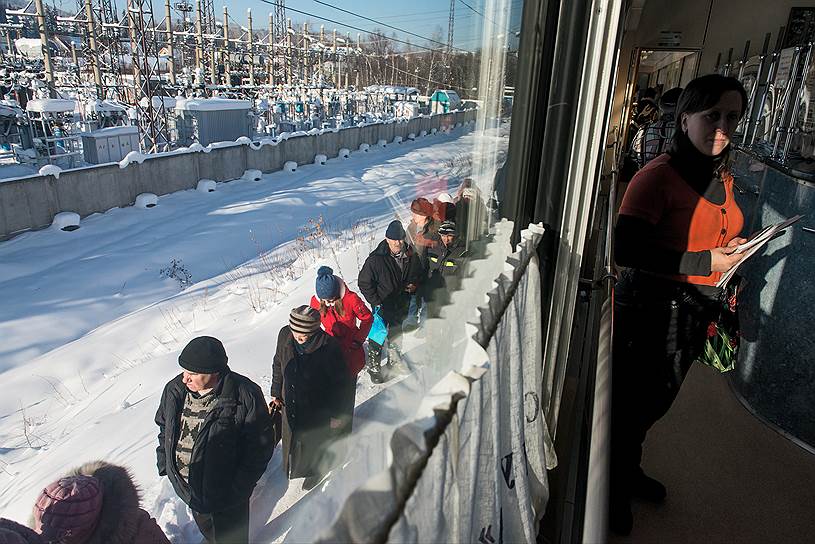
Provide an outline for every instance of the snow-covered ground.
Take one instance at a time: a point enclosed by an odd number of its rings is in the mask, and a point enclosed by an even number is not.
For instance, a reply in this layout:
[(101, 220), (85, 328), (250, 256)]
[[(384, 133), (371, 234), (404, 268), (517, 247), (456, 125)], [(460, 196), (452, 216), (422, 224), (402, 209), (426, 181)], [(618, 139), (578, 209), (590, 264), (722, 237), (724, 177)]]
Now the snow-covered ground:
[[(82, 462), (99, 458), (129, 466), (144, 493), (144, 504), (175, 542), (200, 542), (201, 538), (185, 506), (176, 497), (167, 479), (158, 477), (155, 466), (156, 427), (153, 419), (164, 384), (179, 372), (177, 353), (193, 336), (214, 335), (224, 342), (232, 369), (253, 378), (268, 393), (277, 330), (286, 324), (290, 308), (309, 302), (318, 265), (328, 264), (356, 290), (357, 271), (394, 216), (408, 220), (411, 199), (453, 189), (467, 169), (463, 156), (488, 141), (504, 148), (507, 140), (496, 129), (480, 136), (461, 129), (329, 161), (324, 165), (302, 165), (297, 171), (266, 174), (260, 182), (242, 180), (217, 184), (216, 192), (184, 191), (159, 198), (157, 207), (116, 209), (84, 219), (79, 229), (69, 233), (53, 229), (27, 233), (0, 244), (0, 380), (0, 515), (26, 523), (34, 500), (42, 487)], [(282, 474), (279, 448), (254, 494), (252, 506), (253, 542), (299, 542), (311, 539), (333, 518), (348, 492), (387, 465), (387, 444), (393, 427), (412, 415), (426, 389), (420, 375), (405, 374), (383, 385), (373, 385), (363, 372), (358, 385), (355, 430), (346, 461), (319, 486), (304, 493), (298, 480), (288, 482)], [(406, 350), (419, 349), (420, 340), (407, 339)]]

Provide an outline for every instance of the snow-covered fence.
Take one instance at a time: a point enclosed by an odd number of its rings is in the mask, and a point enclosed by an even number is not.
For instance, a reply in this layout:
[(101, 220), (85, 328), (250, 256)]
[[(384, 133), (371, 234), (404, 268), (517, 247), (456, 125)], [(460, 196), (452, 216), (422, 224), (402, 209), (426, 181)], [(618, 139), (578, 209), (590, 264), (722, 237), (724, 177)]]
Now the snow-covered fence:
[(149, 192), (159, 196), (181, 190), (194, 189), (201, 178), (224, 181), (239, 179), (247, 169), (256, 169), (266, 173), (281, 170), (286, 161), (293, 161), (301, 165), (313, 163), (315, 155), (322, 154), (330, 159), (338, 156), (339, 149), (357, 150), (362, 143), (375, 144), (380, 140), (391, 142), (398, 136), (404, 138), (411, 133), (429, 132), (444, 124), (475, 119), (476, 110), (415, 118), (405, 123), (381, 123), (326, 132), (316, 135), (302, 135), (282, 140), (275, 145), (249, 146), (234, 142), (211, 145), (205, 148), (194, 145), (185, 151), (141, 156), (122, 167), (118, 162), (62, 171), (58, 179), (52, 175), (37, 175), (0, 182), (0, 241), (22, 231), (48, 227), (57, 212), (67, 209), (73, 210), (82, 217), (133, 204), (138, 194)]

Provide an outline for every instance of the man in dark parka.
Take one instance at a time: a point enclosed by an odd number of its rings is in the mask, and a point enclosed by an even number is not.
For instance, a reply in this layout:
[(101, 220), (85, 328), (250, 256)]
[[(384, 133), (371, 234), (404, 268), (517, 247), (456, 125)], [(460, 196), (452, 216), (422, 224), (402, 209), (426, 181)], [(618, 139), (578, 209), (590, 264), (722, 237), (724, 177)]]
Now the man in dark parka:
[(302, 488), (311, 489), (333, 465), (334, 452), (329, 451), (334, 441), (351, 422), (353, 414), (353, 400), (347, 397), (354, 392), (349, 383), (352, 379), (345, 364), (343, 353), (337, 340), (320, 329), (320, 311), (306, 305), (291, 310), (289, 324), (279, 331), (276, 351), (273, 361), (270, 407), (275, 406), (283, 409), (282, 428), (283, 468), (289, 479), (306, 477)]
[(226, 353), (221, 342), (214, 337), (204, 336), (193, 339), (182, 351), (178, 360), (184, 371), (165, 386), (155, 420), (159, 427), (157, 461), (159, 475), (167, 475), (177, 494), (191, 509), (196, 523), (208, 542), (248, 543), (249, 501), (256, 484), (264, 472), (274, 449), (272, 423), (261, 388), (248, 378), (230, 370)]
[[(415, 293), (426, 277), (426, 270), (412, 247), (405, 243), (406, 234), (400, 221), (392, 221), (386, 231), (385, 238), (367, 258), (358, 276), (358, 284), (361, 292), (374, 309), (378, 308), (379, 314), (388, 328), (388, 362), (392, 364), (394, 359), (398, 359), (398, 348), (401, 338), (403, 323), (408, 315), (411, 296)], [(383, 379), (380, 366), (380, 357), (382, 346), (369, 339), (368, 358), (368, 371), (374, 383), (381, 383)]]

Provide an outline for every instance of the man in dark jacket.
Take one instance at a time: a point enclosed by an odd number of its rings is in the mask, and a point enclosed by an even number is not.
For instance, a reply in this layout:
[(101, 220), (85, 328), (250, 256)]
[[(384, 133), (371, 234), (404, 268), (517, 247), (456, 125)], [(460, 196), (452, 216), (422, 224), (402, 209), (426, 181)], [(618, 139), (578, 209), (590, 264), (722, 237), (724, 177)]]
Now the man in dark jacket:
[(227, 365), (228, 358), (221, 342), (213, 337), (204, 336), (193, 339), (182, 351), (178, 360), (184, 371), (165, 386), (155, 420), (159, 427), (157, 459), (158, 474), (168, 476), (177, 494), (191, 509), (196, 523), (208, 542), (248, 542), (249, 500), (257, 482), (264, 472), (274, 448), (272, 422), (260, 387), (248, 378), (231, 371)]
[[(354, 379), (348, 372), (338, 340), (322, 331), (319, 311), (306, 305), (291, 310), (288, 325), (280, 329), (272, 367), (271, 405), (283, 409), (282, 428), (283, 467), (289, 479), (304, 478), (303, 489), (312, 489), (333, 465), (332, 445), (345, 428), (350, 428), (353, 411), (353, 388), (349, 387)], [(351, 413), (347, 413), (350, 403)]]
[[(400, 221), (392, 221), (386, 231), (385, 238), (367, 258), (358, 277), (358, 284), (361, 292), (372, 307), (378, 310), (380, 316), (388, 328), (388, 361), (392, 366), (399, 357), (398, 347), (401, 340), (402, 326), (408, 314), (410, 299), (426, 276), (425, 269), (411, 247), (405, 244), (405, 232)], [(380, 362), (382, 346), (369, 339), (368, 358), (368, 371), (374, 383), (381, 383), (383, 379)]]
[(429, 273), (428, 290), (431, 299), (430, 312), (431, 317), (437, 317), (440, 307), (449, 301), (449, 292), (458, 287), (458, 281), (461, 276), (462, 268), (468, 258), (468, 254), (466, 246), (457, 233), (456, 223), (452, 221), (445, 221), (439, 227), (440, 245), (428, 252)]

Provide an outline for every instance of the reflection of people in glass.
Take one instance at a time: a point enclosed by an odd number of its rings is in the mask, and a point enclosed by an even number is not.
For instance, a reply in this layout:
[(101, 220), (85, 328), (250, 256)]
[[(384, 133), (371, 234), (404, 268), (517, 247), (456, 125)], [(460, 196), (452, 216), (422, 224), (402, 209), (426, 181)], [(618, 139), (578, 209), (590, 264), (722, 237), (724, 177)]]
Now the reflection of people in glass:
[(645, 475), (640, 466), (643, 442), (648, 431), (669, 409), (691, 365), (703, 348), (709, 323), (717, 317), (721, 290), (716, 285), (722, 275), (743, 257), (734, 253), (744, 221), (733, 194), (733, 179), (728, 167), (730, 139), (746, 109), (747, 95), (738, 80), (714, 74), (692, 80), (682, 94), (677, 105), (677, 127), (670, 152), (657, 157), (636, 174), (624, 196), (615, 233), (616, 264), (627, 267), (616, 288), (613, 340), (611, 487), (610, 492), (610, 524), (613, 531), (627, 535), (633, 526), (630, 499), (634, 496), (657, 502), (663, 500), (667, 492), (661, 483)]
[[(425, 270), (413, 249), (405, 243), (405, 232), (400, 221), (392, 221), (385, 232), (385, 238), (367, 258), (358, 277), (359, 288), (370, 305), (378, 312), (388, 329), (388, 365), (394, 365), (400, 357), (398, 346), (401, 344), (402, 326), (408, 315), (411, 297), (417, 290), (423, 279)], [(380, 358), (382, 347), (369, 338), (368, 358), (368, 369), (372, 382), (381, 383), (384, 379), (381, 371)]]

